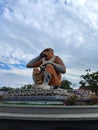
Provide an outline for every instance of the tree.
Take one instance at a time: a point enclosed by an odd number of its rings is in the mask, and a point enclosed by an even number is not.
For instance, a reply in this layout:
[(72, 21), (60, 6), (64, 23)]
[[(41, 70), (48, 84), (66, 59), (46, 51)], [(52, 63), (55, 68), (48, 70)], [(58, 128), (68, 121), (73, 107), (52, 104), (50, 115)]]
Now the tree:
[(61, 85), (60, 88), (65, 89), (73, 89), (70, 87), (72, 83), (69, 81), (64, 79), (64, 80), (61, 81)]
[(98, 71), (96, 72), (92, 72), (92, 74), (90, 69), (86, 70), (87, 73), (85, 75), (81, 75), (82, 80), (78, 83), (81, 84), (81, 88), (89, 89), (97, 94), (98, 92)]
[(14, 88), (4, 86), (0, 88), (0, 91), (7, 91), (14, 90)]
[(27, 84), (22, 87), (20, 88), (23, 89), (31, 89), (32, 88), (32, 84)]

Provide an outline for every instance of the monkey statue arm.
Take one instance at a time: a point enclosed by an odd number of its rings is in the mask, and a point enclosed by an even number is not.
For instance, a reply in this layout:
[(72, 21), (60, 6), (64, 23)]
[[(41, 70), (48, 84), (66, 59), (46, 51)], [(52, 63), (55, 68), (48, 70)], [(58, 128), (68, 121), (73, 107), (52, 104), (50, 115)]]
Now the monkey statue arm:
[(55, 61), (53, 62), (51, 61), (47, 61), (43, 64), (42, 65), (44, 66), (48, 64), (52, 64), (57, 72), (59, 73), (63, 73), (63, 75), (66, 71), (66, 68), (63, 62), (60, 57), (56, 56)]
[(41, 54), (33, 59), (27, 63), (26, 67), (29, 68), (38, 67), (42, 64), (42, 60), (41, 60), (43, 57), (42, 52)]
[(62, 73), (64, 74), (66, 71), (64, 66), (59, 64), (53, 63), (53, 65), (57, 72)]

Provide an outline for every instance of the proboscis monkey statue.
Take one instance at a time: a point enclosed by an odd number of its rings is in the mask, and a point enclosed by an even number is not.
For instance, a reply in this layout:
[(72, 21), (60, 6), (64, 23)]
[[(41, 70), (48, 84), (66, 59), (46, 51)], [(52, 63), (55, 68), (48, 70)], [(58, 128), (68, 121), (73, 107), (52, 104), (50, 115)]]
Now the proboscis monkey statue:
[(31, 60), (26, 66), (28, 68), (33, 68), (33, 79), (35, 84), (44, 84), (52, 86), (56, 89), (56, 88), (60, 87), (61, 81), (61, 74), (64, 74), (66, 72), (66, 68), (63, 62), (59, 56), (54, 55), (54, 50), (51, 48), (47, 48), (41, 52), (40, 55)]

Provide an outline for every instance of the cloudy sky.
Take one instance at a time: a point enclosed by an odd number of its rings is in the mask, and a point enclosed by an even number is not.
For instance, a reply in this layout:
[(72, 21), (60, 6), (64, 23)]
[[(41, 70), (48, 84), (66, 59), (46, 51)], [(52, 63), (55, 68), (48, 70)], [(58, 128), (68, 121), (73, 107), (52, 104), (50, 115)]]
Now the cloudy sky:
[(31, 73), (32, 75), (32, 70), (25, 67), (28, 62), (33, 58), (39, 55), (42, 50), (48, 47), (50, 47), (54, 49), (56, 55), (60, 56), (64, 62), (66, 66), (67, 70), (66, 74), (62, 74), (62, 78), (68, 79), (72, 83), (74, 87), (78, 86), (78, 82), (80, 81), (80, 75), (85, 74), (85, 70), (90, 69), (93, 71), (98, 71), (98, 0), (0, 0), (0, 87), (5, 86), (20, 87), (26, 84), (33, 83)]

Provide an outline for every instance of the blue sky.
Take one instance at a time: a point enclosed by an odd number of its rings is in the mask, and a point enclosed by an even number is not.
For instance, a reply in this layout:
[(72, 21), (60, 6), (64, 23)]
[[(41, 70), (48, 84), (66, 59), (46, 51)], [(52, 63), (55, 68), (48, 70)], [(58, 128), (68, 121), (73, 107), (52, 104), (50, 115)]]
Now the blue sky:
[(66, 66), (67, 70), (66, 74), (62, 74), (62, 78), (68, 79), (72, 83), (73, 87), (77, 87), (80, 80), (80, 75), (85, 74), (85, 69), (90, 69), (93, 71), (98, 71), (98, 0), (0, 0), (0, 58), (0, 87), (5, 86), (20, 87), (26, 84), (33, 83), (31, 73), (32, 75), (32, 70), (25, 67), (28, 62), (33, 58), (39, 55), (42, 50), (48, 47), (50, 47), (54, 49), (56, 55), (60, 56), (64, 62)]

